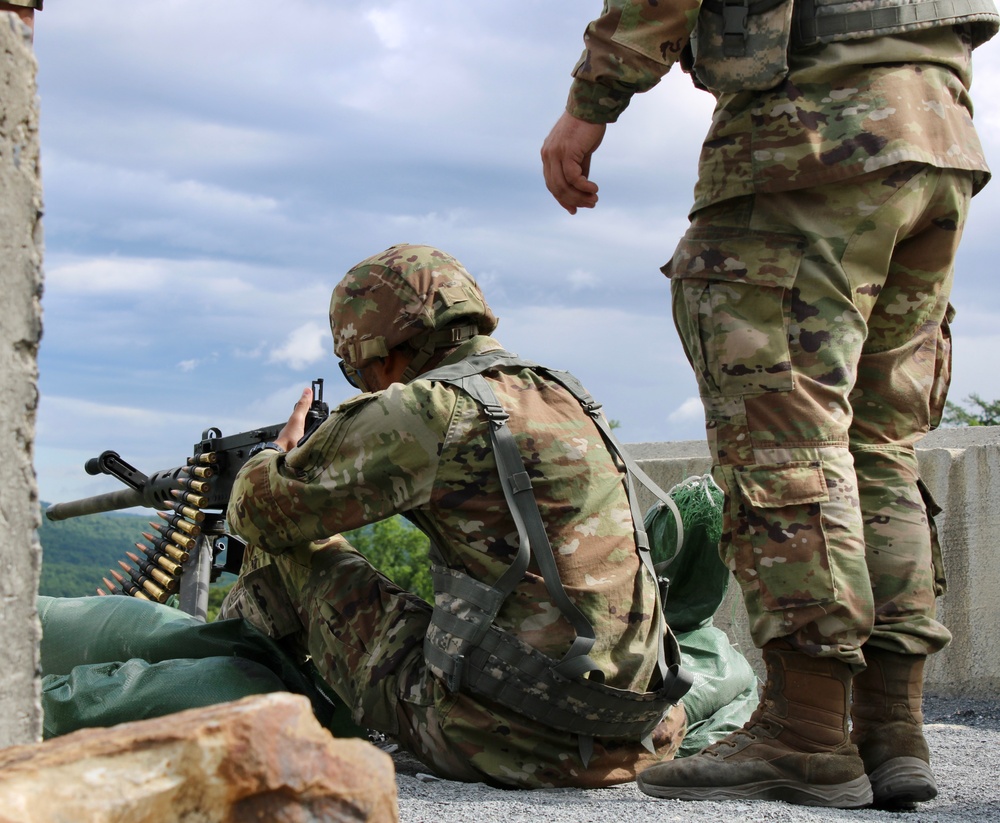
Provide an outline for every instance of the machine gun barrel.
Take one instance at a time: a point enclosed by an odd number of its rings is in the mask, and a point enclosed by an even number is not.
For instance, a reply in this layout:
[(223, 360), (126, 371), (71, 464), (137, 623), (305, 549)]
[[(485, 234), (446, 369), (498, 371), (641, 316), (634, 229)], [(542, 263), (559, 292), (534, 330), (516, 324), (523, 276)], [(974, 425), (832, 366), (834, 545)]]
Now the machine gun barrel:
[(165, 507), (166, 501), (174, 502), (170, 491), (178, 488), (178, 479), (183, 467), (178, 467), (173, 469), (157, 472), (145, 479), (141, 489), (129, 488), (68, 502), (53, 504), (46, 511), (46, 518), (53, 521), (58, 521), (86, 515), (141, 506), (152, 508)]
[(118, 491), (67, 502), (53, 504), (46, 511), (46, 519), (53, 521), (59, 521), (76, 517), (143, 505), (142, 494), (131, 489), (125, 489)]

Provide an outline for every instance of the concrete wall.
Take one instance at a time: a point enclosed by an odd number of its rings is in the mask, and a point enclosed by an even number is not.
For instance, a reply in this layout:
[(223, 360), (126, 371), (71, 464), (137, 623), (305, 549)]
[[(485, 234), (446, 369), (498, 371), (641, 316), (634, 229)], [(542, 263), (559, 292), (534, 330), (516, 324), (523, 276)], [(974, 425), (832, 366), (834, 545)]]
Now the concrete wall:
[[(976, 427), (935, 431), (921, 441), (918, 455), (922, 476), (943, 511), (937, 518), (949, 589), (938, 601), (940, 619), (953, 632), (953, 642), (942, 652), (930, 658), (926, 672), (927, 691), (938, 695), (1000, 698), (1000, 551), (996, 550), (1000, 537), (1000, 427)], [(706, 443), (699, 441), (631, 444), (627, 447), (647, 473), (666, 490), (689, 476), (707, 473), (711, 464)], [(761, 675), (760, 657), (748, 635), (746, 611), (734, 580), (727, 596), (714, 621), (749, 658)], [(655, 500), (643, 490), (644, 511)]]
[(38, 401), (36, 355), (41, 332), (41, 189), (39, 167), (38, 114), (35, 83), (36, 67), (28, 30), (13, 14), (0, 13), (0, 294), (4, 295), (0, 320), (0, 459), (0, 747), (39, 740), (41, 729), (37, 647), (40, 634), (35, 607), (42, 553), (35, 533), (39, 516), (38, 495), (32, 459), (35, 415)]

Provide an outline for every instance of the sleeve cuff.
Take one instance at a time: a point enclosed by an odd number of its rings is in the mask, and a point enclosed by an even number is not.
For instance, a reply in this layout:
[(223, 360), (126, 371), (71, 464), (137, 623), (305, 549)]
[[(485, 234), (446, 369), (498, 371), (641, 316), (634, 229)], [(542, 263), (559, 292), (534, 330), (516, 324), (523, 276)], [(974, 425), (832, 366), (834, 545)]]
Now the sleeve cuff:
[(628, 106), (633, 93), (613, 88), (591, 81), (576, 78), (572, 81), (566, 108), (569, 114), (582, 120), (594, 123), (613, 123)]

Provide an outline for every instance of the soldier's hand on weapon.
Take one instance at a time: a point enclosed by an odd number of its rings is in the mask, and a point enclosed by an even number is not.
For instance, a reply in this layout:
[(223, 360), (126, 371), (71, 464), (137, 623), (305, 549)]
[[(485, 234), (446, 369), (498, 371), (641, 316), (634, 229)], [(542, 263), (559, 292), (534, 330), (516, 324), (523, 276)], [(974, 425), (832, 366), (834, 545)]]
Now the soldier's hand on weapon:
[(596, 205), (598, 186), (589, 179), (591, 157), (602, 142), (607, 124), (587, 122), (564, 112), (544, 142), (541, 152), (545, 182), (548, 189), (559, 203), (571, 214), (575, 214), (578, 208), (592, 208)]
[(296, 403), (288, 421), (279, 433), (274, 442), (287, 452), (296, 446), (305, 434), (306, 417), (313, 400), (313, 393), (311, 388), (305, 388)]

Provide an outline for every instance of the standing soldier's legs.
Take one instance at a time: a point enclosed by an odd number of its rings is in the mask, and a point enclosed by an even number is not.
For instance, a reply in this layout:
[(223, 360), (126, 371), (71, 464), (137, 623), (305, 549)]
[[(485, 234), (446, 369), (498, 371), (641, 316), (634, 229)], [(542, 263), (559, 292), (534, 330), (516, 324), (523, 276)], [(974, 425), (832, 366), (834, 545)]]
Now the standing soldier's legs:
[[(939, 651), (951, 640), (949, 631), (935, 620), (935, 597), (944, 591), (939, 550), (929, 508), (934, 505), (920, 479), (914, 444), (940, 421), (950, 377), (951, 348), (948, 305), (953, 265), (968, 206), (970, 183), (961, 172), (937, 172), (942, 180), (922, 219), (894, 249), (888, 275), (875, 287), (863, 287), (859, 307), (867, 317), (868, 330), (850, 399), (854, 414), (849, 437), (856, 468), (875, 611), (873, 631), (864, 651), (874, 648), (909, 655), (926, 655)], [(870, 246), (894, 241), (881, 226), (866, 238)], [(852, 250), (851, 261), (867, 254), (864, 246)]]
[(937, 791), (922, 730), (922, 688), (925, 657), (945, 647), (951, 635), (935, 618), (935, 598), (944, 591), (943, 568), (932, 517), (936, 507), (919, 479), (914, 443), (940, 421), (950, 377), (951, 350), (948, 297), (952, 265), (967, 213), (971, 185), (963, 172), (941, 172), (943, 180), (920, 225), (895, 249), (887, 280), (872, 300), (867, 336), (851, 401), (855, 411), (851, 440), (864, 516), (868, 563), (876, 616), (872, 633), (863, 650), (868, 668), (853, 679), (852, 739), (858, 746), (872, 784), (877, 806), (903, 806), (933, 798)]
[[(852, 456), (852, 392), (865, 351), (869, 320), (893, 270), (894, 247), (921, 233), (954, 178), (917, 164), (880, 171), (847, 183), (729, 201), (698, 213), (667, 270), (673, 280), (675, 321), (699, 380), (717, 478), (727, 493), (722, 553), (742, 586), (755, 642), (763, 649), (768, 675), (761, 706), (746, 730), (690, 760), (657, 767), (639, 779), (645, 790), (668, 798), (754, 797), (820, 805), (860, 806), (872, 799), (862, 762), (846, 734), (852, 675), (865, 667), (863, 647), (874, 629), (876, 608), (866, 556), (865, 500)], [(919, 307), (931, 314), (945, 311), (951, 264), (928, 272)]]

